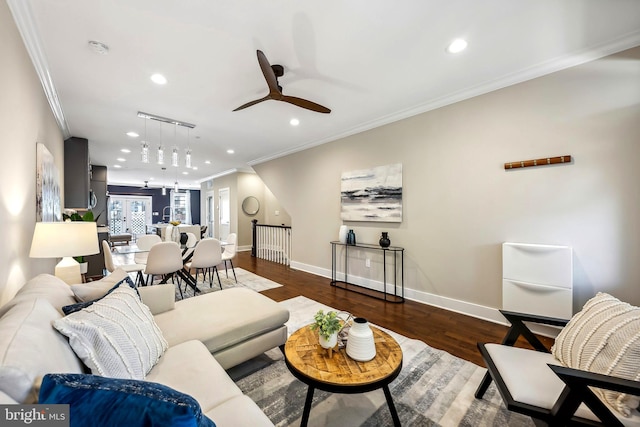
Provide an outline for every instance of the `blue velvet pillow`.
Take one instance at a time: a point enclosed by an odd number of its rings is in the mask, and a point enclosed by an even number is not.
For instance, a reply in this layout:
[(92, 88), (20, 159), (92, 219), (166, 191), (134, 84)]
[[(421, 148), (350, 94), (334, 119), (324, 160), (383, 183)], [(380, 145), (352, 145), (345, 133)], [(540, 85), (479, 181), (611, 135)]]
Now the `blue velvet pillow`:
[(139, 293), (136, 286), (130, 277), (126, 277), (111, 288), (106, 294), (99, 298), (92, 300), (64, 306), (61, 308), (65, 316), (85, 308), (100, 300), (112, 292), (123, 283), (126, 283), (137, 292), (139, 297)]
[(102, 427), (106, 426), (149, 427), (171, 426), (176, 427), (215, 427), (213, 421), (202, 414), (199, 404), (193, 397), (158, 383), (126, 379), (119, 379), (83, 374), (48, 374), (44, 376), (39, 395), (39, 404), (70, 404), (70, 427)]

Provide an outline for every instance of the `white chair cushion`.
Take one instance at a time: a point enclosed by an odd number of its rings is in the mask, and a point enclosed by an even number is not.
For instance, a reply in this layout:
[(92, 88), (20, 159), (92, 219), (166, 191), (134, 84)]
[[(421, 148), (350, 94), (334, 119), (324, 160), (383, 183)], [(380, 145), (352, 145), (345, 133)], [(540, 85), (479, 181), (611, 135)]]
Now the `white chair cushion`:
[[(496, 344), (486, 344), (485, 347), (499, 372), (514, 400), (523, 403), (551, 410), (559, 397), (565, 385), (564, 382), (546, 365), (561, 365), (552, 354), (527, 349)], [(640, 426), (640, 413), (636, 410), (632, 411), (631, 416), (626, 418), (616, 411), (605, 402), (612, 412), (625, 426)], [(581, 404), (576, 412), (576, 416), (587, 419), (598, 421), (598, 419), (585, 404)]]
[[(553, 355), (562, 363), (569, 367), (595, 372), (636, 381), (640, 381), (640, 308), (625, 303), (608, 294), (600, 293), (588, 301), (580, 312), (575, 315), (559, 334), (552, 349)], [(630, 416), (631, 412), (640, 402), (638, 397), (616, 392), (595, 389), (603, 399), (624, 416)]]
[(85, 283), (85, 284), (72, 285), (71, 289), (75, 296), (78, 302), (85, 302), (97, 299), (103, 296), (114, 286), (128, 276), (127, 272), (120, 268), (116, 268), (112, 273), (97, 281)]
[(75, 352), (91, 370), (93, 374), (118, 378), (143, 379), (167, 349), (167, 343), (148, 309), (140, 300), (136, 292), (127, 283), (123, 283), (111, 293), (90, 306), (54, 322), (54, 327), (69, 338), (69, 343)]

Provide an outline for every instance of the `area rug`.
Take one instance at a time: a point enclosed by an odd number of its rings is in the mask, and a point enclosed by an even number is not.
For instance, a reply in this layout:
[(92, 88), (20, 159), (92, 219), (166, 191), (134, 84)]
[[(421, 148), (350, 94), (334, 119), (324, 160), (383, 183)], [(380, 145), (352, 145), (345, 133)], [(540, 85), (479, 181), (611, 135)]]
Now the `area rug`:
[[(533, 426), (533, 422), (527, 417), (507, 411), (495, 386), (491, 385), (482, 400), (475, 399), (474, 393), (484, 374), (486, 369), (442, 351), (430, 347), (424, 343), (381, 328), (393, 336), (403, 349), (403, 367), (401, 373), (389, 386), (402, 426)], [(245, 394), (252, 398), (276, 426), (299, 426), (307, 390), (307, 386), (292, 376), (284, 363), (281, 353), (276, 349), (263, 356), (261, 362), (266, 366), (235, 381)], [(389, 426), (393, 424), (382, 390), (352, 395), (334, 394), (316, 390), (308, 426)], [(331, 308), (304, 297), (298, 297), (279, 303), (290, 309), (291, 317), (287, 324), (290, 333), (311, 322), (318, 309), (331, 310)]]
[[(251, 289), (258, 292), (283, 286), (280, 284), (240, 268), (235, 268), (237, 283), (234, 278), (232, 270), (228, 268), (228, 279), (223, 267), (220, 270), (219, 275), (222, 289), (237, 287), (242, 287)], [(221, 290), (215, 273), (213, 280), (213, 286), (209, 285), (209, 276), (207, 275), (206, 281), (203, 281), (203, 276), (201, 272), (198, 276), (197, 288), (201, 291), (195, 295), (200, 295)], [(184, 298), (194, 297), (194, 290), (189, 287), (185, 290), (183, 281), (181, 286), (183, 293)], [(181, 300), (181, 295), (176, 285), (176, 301)]]

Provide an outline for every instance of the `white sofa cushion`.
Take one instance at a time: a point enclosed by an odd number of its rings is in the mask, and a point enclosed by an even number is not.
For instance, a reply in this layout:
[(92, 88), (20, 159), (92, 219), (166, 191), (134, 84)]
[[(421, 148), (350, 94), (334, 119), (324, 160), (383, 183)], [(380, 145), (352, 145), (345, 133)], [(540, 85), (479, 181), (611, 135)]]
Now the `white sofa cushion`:
[(121, 268), (117, 268), (112, 273), (97, 281), (89, 282), (84, 284), (72, 285), (71, 290), (75, 296), (76, 300), (79, 302), (85, 302), (97, 299), (104, 296), (108, 291), (118, 283), (127, 277), (128, 277), (128, 273)]
[(169, 345), (174, 345), (185, 341), (194, 339), (203, 342), (210, 352), (215, 353), (224, 349), (279, 328), (289, 319), (289, 312), (276, 302), (265, 296), (249, 289), (241, 288), (231, 288), (175, 302), (175, 309), (155, 315), (155, 319)]
[(69, 343), (75, 352), (91, 370), (93, 374), (118, 378), (143, 379), (166, 350), (168, 345), (149, 310), (140, 300), (135, 290), (131, 289), (124, 281), (118, 288), (90, 306), (54, 322), (54, 327), (69, 338)]
[(172, 282), (168, 284), (161, 284), (150, 286), (139, 287), (138, 289), (141, 299), (149, 308), (154, 316), (161, 313), (175, 309), (175, 286)]
[(0, 391), (5, 393), (15, 400), (22, 403), (34, 403), (38, 394), (34, 392), (34, 386), (44, 374), (51, 372), (66, 373), (83, 373), (82, 364), (70, 348), (66, 338), (58, 333), (50, 324), (54, 321), (63, 317), (46, 299), (36, 298), (29, 301), (25, 301), (12, 307), (0, 320)]
[(203, 413), (220, 404), (232, 398), (243, 395), (241, 391), (235, 384), (224, 370), (201, 342), (193, 340), (169, 347), (158, 363), (145, 378), (148, 381), (157, 382), (194, 397), (200, 403)]
[(18, 402), (13, 399), (8, 395), (5, 393), (1, 391), (0, 392), (0, 404), (4, 405), (5, 404), (18, 404)]
[(31, 302), (36, 298), (44, 299), (50, 302), (52, 306), (62, 314), (61, 307), (67, 305), (75, 303), (76, 301), (70, 286), (59, 278), (49, 274), (41, 274), (29, 280), (16, 294), (13, 298), (0, 308), (0, 317), (4, 316), (5, 313), (13, 307), (24, 302)]
[(253, 427), (266, 426), (271, 426), (275, 425), (269, 419), (251, 399), (245, 395), (240, 395), (224, 402), (206, 412), (205, 415), (216, 423), (216, 427), (226, 427), (249, 426)]
[[(573, 317), (558, 335), (552, 348), (553, 355), (566, 366), (632, 380), (640, 381), (640, 308), (625, 303), (606, 293), (599, 293), (584, 305), (583, 309)], [(625, 416), (629, 416), (634, 408), (637, 408), (640, 401), (638, 397), (616, 392), (595, 389), (612, 407)]]

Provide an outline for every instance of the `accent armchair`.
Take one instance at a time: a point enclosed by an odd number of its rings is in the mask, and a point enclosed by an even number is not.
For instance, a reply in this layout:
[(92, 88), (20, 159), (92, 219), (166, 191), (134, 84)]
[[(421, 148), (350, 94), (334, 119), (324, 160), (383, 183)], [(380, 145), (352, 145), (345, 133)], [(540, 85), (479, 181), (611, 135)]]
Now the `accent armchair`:
[[(640, 392), (640, 367), (637, 362), (640, 355), (640, 308), (623, 303), (607, 294), (600, 293), (586, 304), (582, 311), (569, 320), (499, 310), (512, 325), (501, 344), (478, 343), (479, 350), (489, 370), (475, 393), (475, 398), (482, 398), (493, 380), (508, 409), (531, 417), (536, 425), (640, 426), (640, 414), (637, 409)], [(564, 326), (551, 349), (547, 349), (524, 322), (560, 326)], [(521, 348), (513, 346), (521, 335), (534, 349)]]

